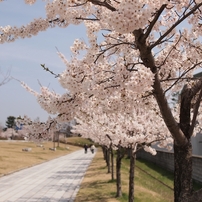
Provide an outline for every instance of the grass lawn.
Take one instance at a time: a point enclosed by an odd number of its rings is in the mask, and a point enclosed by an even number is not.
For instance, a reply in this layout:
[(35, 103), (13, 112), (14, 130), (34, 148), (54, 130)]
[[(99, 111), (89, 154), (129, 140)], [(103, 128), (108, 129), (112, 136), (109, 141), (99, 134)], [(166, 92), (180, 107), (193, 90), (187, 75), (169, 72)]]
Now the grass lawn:
[[(122, 166), (122, 188), (123, 196), (120, 198), (115, 198), (116, 190), (116, 186), (115, 181), (111, 181), (111, 174), (107, 174), (107, 170), (106, 166), (101, 149), (98, 149), (94, 159), (89, 167), (83, 180), (79, 191), (76, 198), (75, 202), (111, 202), (128, 202), (128, 197), (129, 161), (128, 159), (123, 159)], [(152, 167), (144, 161), (136, 161), (135, 178), (135, 202), (173, 202), (173, 181), (171, 173), (157, 167)], [(160, 183), (163, 182), (164, 184)]]
[[(60, 156), (64, 155), (82, 148), (81, 147), (65, 144), (60, 143), (59, 146), (56, 151), (52, 151), (48, 148), (53, 148), (53, 144), (52, 142), (48, 142), (40, 143), (45, 147), (37, 147), (37, 144), (32, 142), (7, 141), (0, 141), (0, 176), (11, 173), (18, 170), (38, 164), (46, 161), (52, 159), (56, 158)], [(22, 151), (23, 148), (31, 148), (33, 149), (29, 152)]]

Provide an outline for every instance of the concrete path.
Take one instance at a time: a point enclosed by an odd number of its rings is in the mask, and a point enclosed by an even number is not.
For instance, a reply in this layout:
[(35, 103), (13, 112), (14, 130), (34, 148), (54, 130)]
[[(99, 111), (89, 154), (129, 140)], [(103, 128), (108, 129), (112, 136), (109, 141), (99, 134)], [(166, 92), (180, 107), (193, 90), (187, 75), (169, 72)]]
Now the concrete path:
[(87, 169), (91, 161), (94, 156), (91, 152), (84, 154), (84, 150), (80, 150), (65, 156), (31, 167), (6, 176), (0, 178), (0, 202), (73, 202), (77, 193), (79, 189), (80, 184)]

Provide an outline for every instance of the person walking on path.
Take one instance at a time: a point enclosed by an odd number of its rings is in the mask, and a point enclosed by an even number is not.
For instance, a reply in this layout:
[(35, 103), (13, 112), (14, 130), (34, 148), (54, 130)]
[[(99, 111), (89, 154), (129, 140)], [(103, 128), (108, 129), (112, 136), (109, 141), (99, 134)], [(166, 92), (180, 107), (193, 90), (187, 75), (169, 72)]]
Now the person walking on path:
[(80, 184), (86, 171), (94, 156), (95, 155), (84, 155), (83, 150), (79, 150), (70, 154), (52, 160), (17, 172), (10, 174), (6, 176), (0, 177), (0, 202), (73, 202), (79, 189)]
[(90, 148), (91, 152), (94, 153), (95, 149), (95, 147), (93, 143)]
[(84, 152), (87, 153), (88, 147), (88, 145), (86, 144), (84, 144)]

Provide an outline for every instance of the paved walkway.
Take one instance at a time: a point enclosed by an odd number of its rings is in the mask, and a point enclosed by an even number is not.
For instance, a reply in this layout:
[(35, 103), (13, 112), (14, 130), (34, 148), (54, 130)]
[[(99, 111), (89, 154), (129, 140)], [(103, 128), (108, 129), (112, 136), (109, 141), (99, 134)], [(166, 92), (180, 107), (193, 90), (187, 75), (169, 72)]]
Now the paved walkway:
[(85, 155), (83, 150), (79, 150), (65, 156), (31, 167), (6, 176), (0, 178), (0, 202), (73, 202), (77, 193), (79, 189), (80, 184), (87, 169), (94, 155), (89, 152)]

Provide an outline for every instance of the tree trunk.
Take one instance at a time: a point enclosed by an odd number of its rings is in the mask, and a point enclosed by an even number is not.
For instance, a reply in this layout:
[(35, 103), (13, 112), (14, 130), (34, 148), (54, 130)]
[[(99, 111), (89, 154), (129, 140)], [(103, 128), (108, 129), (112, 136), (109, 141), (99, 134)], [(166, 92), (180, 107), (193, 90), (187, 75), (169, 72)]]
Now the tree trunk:
[(131, 147), (130, 152), (130, 164), (129, 179), (129, 195), (128, 202), (134, 202), (134, 185), (135, 169), (135, 159), (136, 155), (134, 153), (133, 155), (133, 150)]
[(106, 161), (106, 157), (107, 159), (106, 154), (106, 150), (105, 146), (101, 146), (103, 153), (104, 160)]
[(191, 196), (193, 192), (192, 171), (192, 150), (191, 139), (192, 131), (190, 134), (191, 122), (191, 110), (192, 94), (191, 96), (192, 91), (186, 86), (185, 85), (181, 93), (180, 118), (179, 126), (187, 140), (187, 143), (183, 145), (176, 144), (176, 142), (174, 142), (174, 163), (175, 167), (174, 174), (174, 201), (177, 202), (188, 202), (190, 197)]
[(174, 163), (175, 167), (174, 174), (174, 201), (177, 202), (186, 202), (190, 201), (188, 200), (191, 195), (193, 190), (192, 181), (192, 150), (191, 143), (188, 144), (182, 147), (175, 145), (174, 146)]
[(103, 146), (102, 145), (103, 156), (106, 163), (106, 165), (108, 168), (108, 173), (110, 173), (110, 170), (109, 165), (110, 167), (109, 158), (109, 152), (107, 147)]
[(123, 155), (121, 155), (121, 152), (120, 147), (117, 151), (116, 164), (116, 186), (117, 188), (116, 197), (121, 197), (122, 195), (121, 175), (121, 161), (123, 157)]
[(55, 133), (53, 136), (53, 148), (55, 148)]
[(59, 132), (57, 135), (58, 140), (57, 138), (58, 142), (57, 147), (59, 147), (60, 140), (59, 139)]
[(111, 179), (114, 180), (114, 155), (113, 150), (114, 149), (110, 148), (111, 158)]
[(111, 165), (110, 160), (110, 150), (109, 149), (105, 150), (107, 151), (107, 157), (106, 161), (107, 163), (108, 173), (111, 173), (111, 167), (110, 163)]

